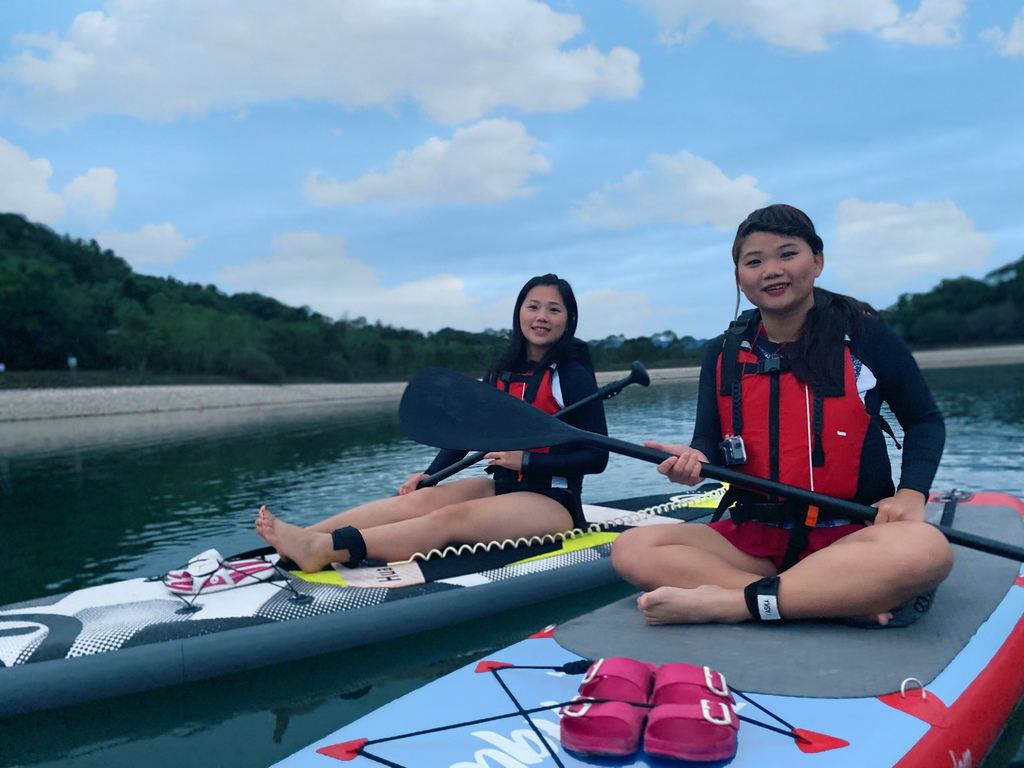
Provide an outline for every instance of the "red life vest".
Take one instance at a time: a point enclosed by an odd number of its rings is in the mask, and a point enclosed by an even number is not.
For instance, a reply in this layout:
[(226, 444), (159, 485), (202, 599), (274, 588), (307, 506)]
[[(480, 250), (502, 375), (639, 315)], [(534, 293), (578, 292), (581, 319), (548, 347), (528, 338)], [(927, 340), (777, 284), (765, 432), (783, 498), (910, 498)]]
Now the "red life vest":
[(546, 367), (542, 371), (523, 373), (514, 373), (503, 371), (498, 373), (494, 383), (497, 388), (531, 404), (550, 415), (557, 413), (563, 406), (555, 397), (553, 390), (553, 378), (554, 368)]
[(756, 352), (756, 340), (760, 325), (753, 315), (747, 315), (746, 327), (730, 328), (717, 365), (718, 405), (722, 435), (742, 434), (748, 463), (732, 467), (744, 473), (773, 480), (842, 499), (852, 499), (857, 496), (862, 450), (871, 419), (859, 395), (851, 353), (845, 344), (837, 351), (831, 363), (841, 385), (814, 388), (799, 381), (790, 370), (785, 353), (765, 358)]
[[(497, 388), (531, 404), (549, 415), (553, 415), (562, 409), (563, 405), (556, 399), (553, 389), (553, 381), (554, 371), (553, 367), (547, 367), (540, 371), (536, 371), (525, 373), (512, 373), (504, 370), (498, 373), (494, 383)], [(546, 447), (531, 449), (535, 453), (550, 453), (550, 448)]]

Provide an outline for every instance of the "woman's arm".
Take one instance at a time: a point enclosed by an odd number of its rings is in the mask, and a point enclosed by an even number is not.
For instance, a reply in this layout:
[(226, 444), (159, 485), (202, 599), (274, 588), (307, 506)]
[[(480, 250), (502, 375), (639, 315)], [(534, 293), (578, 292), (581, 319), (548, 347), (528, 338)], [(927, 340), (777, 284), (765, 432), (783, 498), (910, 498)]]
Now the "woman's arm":
[(865, 363), (876, 375), (878, 395), (888, 404), (904, 431), (901, 473), (898, 488), (916, 491), (927, 497), (940, 461), (945, 438), (945, 430), (943, 418), (913, 356), (900, 338), (883, 321), (868, 323), (864, 347), (860, 351), (851, 345), (851, 351)]
[(874, 373), (878, 383), (865, 397), (869, 413), (877, 414), (881, 401), (887, 402), (904, 431), (900, 479), (896, 495), (877, 501), (876, 524), (899, 520), (923, 521), (929, 491), (940, 461), (945, 437), (944, 421), (920, 370), (906, 345), (885, 323), (880, 321), (868, 321), (863, 340), (851, 344), (851, 351)]
[(659, 465), (658, 470), (673, 482), (693, 486), (701, 482), (700, 462), (716, 464), (719, 455), (717, 447), (721, 440), (721, 428), (718, 412), (717, 389), (717, 363), (723, 340), (719, 337), (708, 342), (703, 353), (698, 391), (697, 410), (693, 437), (690, 446), (667, 444), (649, 440), (645, 442), (645, 446), (673, 454), (673, 458), (666, 460)]
[(426, 476), (432, 475), (459, 461), (467, 455), (469, 451), (460, 451), (448, 449), (441, 449), (429, 466), (425, 471)]
[(697, 409), (693, 436), (691, 440), (690, 447), (702, 453), (709, 462), (716, 465), (720, 463), (718, 447), (722, 440), (721, 423), (718, 409), (717, 376), (718, 361), (724, 342), (724, 337), (718, 337), (706, 343), (702, 359), (698, 388)]

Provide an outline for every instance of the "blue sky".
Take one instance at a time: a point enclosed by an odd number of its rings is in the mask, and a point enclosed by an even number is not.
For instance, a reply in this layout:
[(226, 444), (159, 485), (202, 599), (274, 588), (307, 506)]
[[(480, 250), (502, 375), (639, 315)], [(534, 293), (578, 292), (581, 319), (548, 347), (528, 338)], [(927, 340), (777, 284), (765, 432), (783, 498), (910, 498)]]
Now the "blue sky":
[(1020, 0), (603, 0), (288, 0), (5, 0), (0, 25), (0, 208), (112, 249), (140, 272), (217, 286), (227, 292), (254, 290), (335, 318), (360, 317), (419, 330), (505, 328), (518, 287), (531, 275), (552, 271), (570, 280), (580, 301), (580, 335), (717, 334), (732, 317), (735, 292), (730, 250), (734, 228), (754, 207), (789, 202), (811, 214), (825, 242), (825, 286), (886, 307), (904, 292), (928, 290), (942, 278), (983, 274), (1024, 254), (1024, 6)]

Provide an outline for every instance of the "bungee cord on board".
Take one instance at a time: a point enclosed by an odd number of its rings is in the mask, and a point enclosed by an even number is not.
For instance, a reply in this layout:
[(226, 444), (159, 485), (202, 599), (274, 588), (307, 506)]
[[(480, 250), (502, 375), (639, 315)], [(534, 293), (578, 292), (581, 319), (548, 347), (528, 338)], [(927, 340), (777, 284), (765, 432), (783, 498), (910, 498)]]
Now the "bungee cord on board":
[(472, 544), (450, 545), (441, 549), (432, 549), (425, 553), (417, 552), (405, 560), (388, 562), (387, 566), (405, 565), (437, 558), (450, 557), (502, 550), (522, 546), (538, 546), (557, 543), (589, 534), (602, 533), (614, 527), (633, 525), (643, 520), (672, 511), (693, 506), (700, 503), (717, 502), (725, 493), (728, 487), (721, 485), (713, 489), (694, 496), (678, 496), (664, 503), (602, 521), (589, 524), (585, 530), (578, 527), (566, 532), (498, 541), (480, 542)]

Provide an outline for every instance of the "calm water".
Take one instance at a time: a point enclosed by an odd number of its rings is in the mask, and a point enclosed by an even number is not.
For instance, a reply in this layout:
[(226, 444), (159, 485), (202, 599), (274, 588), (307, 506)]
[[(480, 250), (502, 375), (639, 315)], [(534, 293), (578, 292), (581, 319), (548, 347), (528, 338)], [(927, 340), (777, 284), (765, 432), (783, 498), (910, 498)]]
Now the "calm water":
[[(394, 412), (277, 414), (268, 411), (248, 421), (205, 425), (202, 431), (164, 440), (123, 430), (104, 445), (0, 455), (0, 492), (4, 529), (0, 539), (5, 569), (0, 604), (98, 583), (166, 571), (211, 545), (228, 554), (261, 545), (251, 526), (256, 508), (264, 502), (293, 522), (308, 524), (328, 514), (393, 491), (408, 474), (429, 464), (433, 451), (402, 439)], [(0, 722), (0, 766), (35, 765), (74, 768), (144, 764), (153, 768), (199, 764), (243, 768), (264, 767), (357, 717), (447, 671), (524, 636), (547, 623), (564, 620), (624, 594), (623, 587), (611, 587), (491, 619), (480, 620), (415, 637), (237, 676)], [(928, 378), (947, 420), (947, 444), (934, 489), (1004, 490), (1024, 498), (1024, 366), (927, 372)], [(611, 434), (629, 440), (687, 440), (693, 425), (695, 384), (631, 388), (606, 406)], [(585, 497), (590, 501), (665, 491), (668, 486), (650, 465), (614, 455), (605, 474), (587, 481)], [(1018, 751), (1024, 716), (1018, 711), (1009, 734), (988, 768), (1024, 765)], [(89, 429), (88, 419), (75, 428)]]

